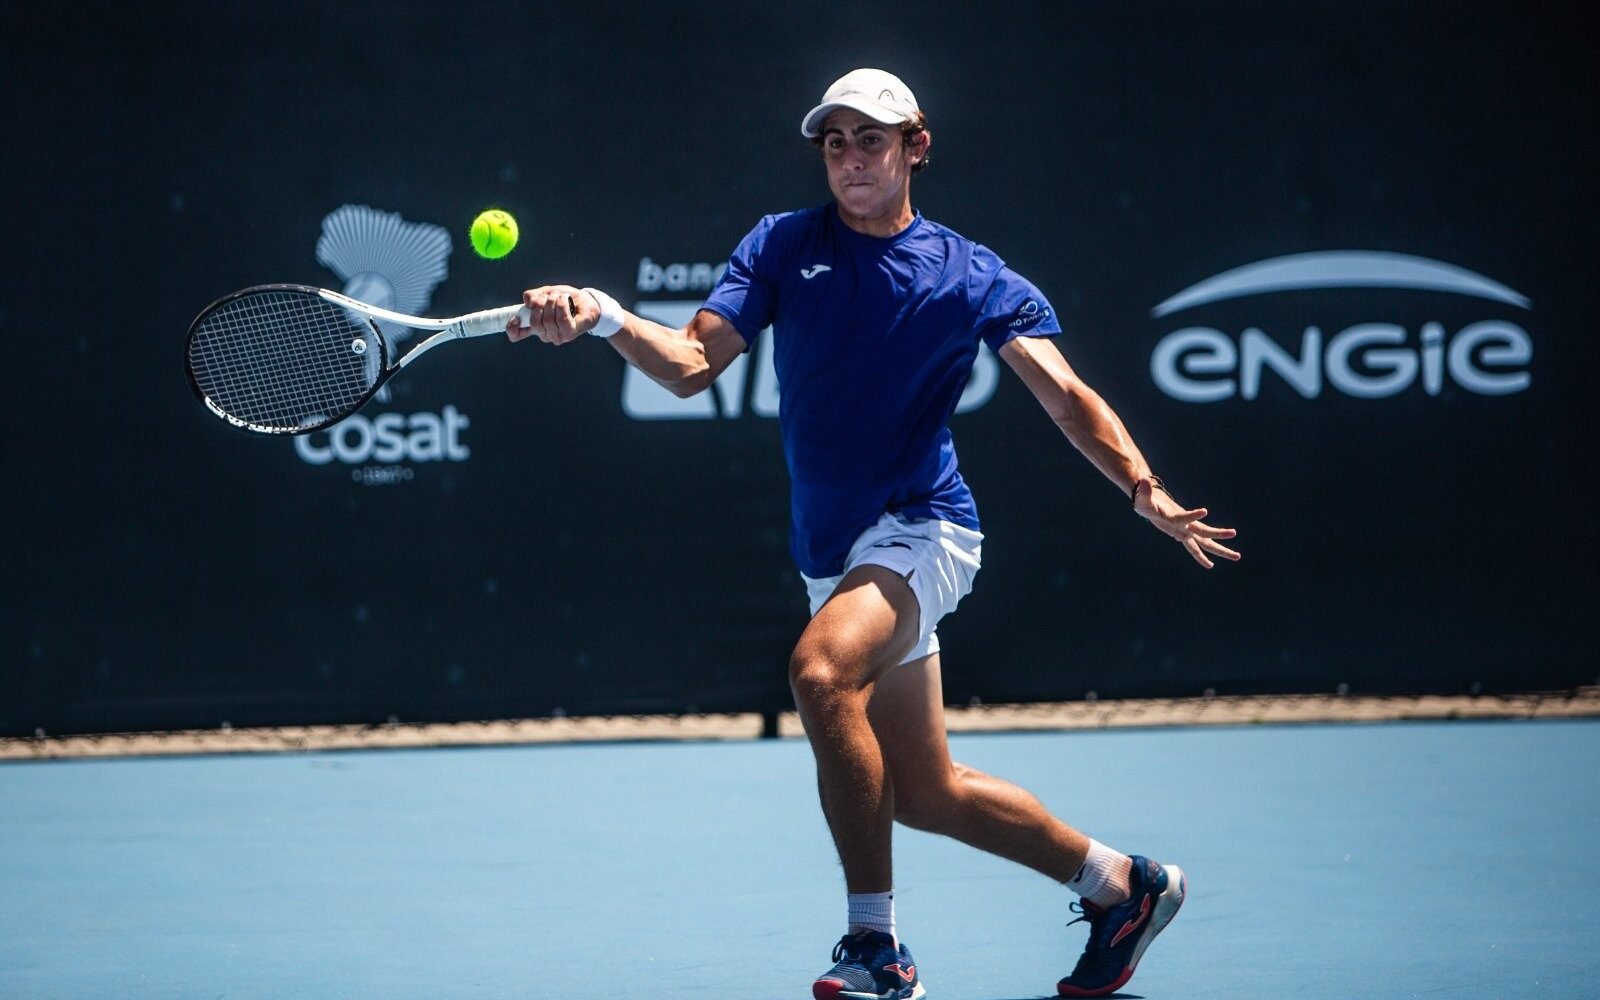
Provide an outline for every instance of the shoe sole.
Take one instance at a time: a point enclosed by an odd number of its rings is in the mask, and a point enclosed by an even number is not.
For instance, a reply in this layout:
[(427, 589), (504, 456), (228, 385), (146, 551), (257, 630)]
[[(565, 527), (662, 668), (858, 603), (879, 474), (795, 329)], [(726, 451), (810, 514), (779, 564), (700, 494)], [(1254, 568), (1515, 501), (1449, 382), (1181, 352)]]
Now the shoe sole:
[(926, 995), (926, 991), (920, 982), (913, 986), (910, 993), (901, 996), (900, 991), (884, 994), (878, 994), (844, 990), (843, 984), (835, 980), (817, 980), (812, 987), (815, 1000), (890, 1000), (922, 1000)]
[(1105, 986), (1092, 990), (1085, 990), (1058, 983), (1058, 994), (1067, 997), (1082, 998), (1101, 997), (1115, 992), (1128, 982), (1148, 947), (1159, 933), (1169, 924), (1183, 904), (1187, 892), (1186, 877), (1179, 867), (1172, 865), (1163, 865), (1168, 877), (1168, 887), (1158, 896), (1151, 919), (1137, 941), (1129, 963), (1117, 978)]

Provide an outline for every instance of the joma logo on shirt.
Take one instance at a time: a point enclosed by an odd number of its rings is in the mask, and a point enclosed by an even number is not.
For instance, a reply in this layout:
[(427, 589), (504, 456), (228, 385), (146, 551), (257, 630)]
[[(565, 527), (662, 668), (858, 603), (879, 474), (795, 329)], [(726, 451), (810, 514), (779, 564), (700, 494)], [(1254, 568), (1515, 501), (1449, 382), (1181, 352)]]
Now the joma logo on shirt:
[(817, 276), (818, 274), (832, 270), (831, 266), (824, 264), (816, 264), (809, 268), (802, 268), (800, 272), (805, 279), (809, 280)]

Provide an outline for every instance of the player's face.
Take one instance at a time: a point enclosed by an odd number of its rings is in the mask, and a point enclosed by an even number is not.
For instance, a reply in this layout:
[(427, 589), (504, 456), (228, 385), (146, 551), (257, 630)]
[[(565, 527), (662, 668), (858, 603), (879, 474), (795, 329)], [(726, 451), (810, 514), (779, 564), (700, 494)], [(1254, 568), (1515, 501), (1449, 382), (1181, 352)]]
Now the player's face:
[(907, 148), (897, 127), (883, 125), (854, 110), (841, 109), (830, 114), (824, 122), (821, 139), (830, 188), (839, 205), (853, 216), (871, 218), (896, 210), (905, 199), (913, 161), (921, 153)]

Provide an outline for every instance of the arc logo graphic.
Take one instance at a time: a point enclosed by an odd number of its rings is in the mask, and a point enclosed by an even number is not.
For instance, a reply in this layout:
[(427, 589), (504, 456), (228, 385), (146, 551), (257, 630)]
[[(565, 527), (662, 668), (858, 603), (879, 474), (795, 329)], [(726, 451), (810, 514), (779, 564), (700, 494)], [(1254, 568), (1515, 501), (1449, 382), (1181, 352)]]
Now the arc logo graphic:
[[(1320, 325), (1304, 325), (1296, 351), (1267, 334), (1262, 325), (1247, 325), (1236, 338), (1213, 326), (1187, 326), (1163, 335), (1151, 355), (1151, 376), (1163, 393), (1177, 400), (1196, 403), (1259, 397), (1264, 372), (1270, 371), (1304, 399), (1318, 398), (1326, 385), (1347, 396), (1371, 399), (1395, 396), (1421, 381), (1423, 393), (1439, 397), (1448, 382), (1476, 395), (1501, 395), (1525, 391), (1531, 384), (1532, 339), (1523, 327), (1507, 319), (1486, 317), (1481, 310), (1450, 335), (1443, 321), (1429, 317), (1411, 327), (1386, 318), (1353, 322), (1327, 338)], [(1497, 304), (1496, 312), (1532, 310), (1529, 298), (1481, 274), (1444, 262), (1391, 252), (1342, 250), (1296, 254), (1256, 262), (1213, 276), (1175, 294), (1152, 309), (1152, 318), (1222, 307), (1215, 304), (1271, 294), (1353, 289), (1440, 293)], [(1420, 319), (1429, 310), (1445, 308), (1436, 298), (1403, 298), (1397, 308)]]
[[(779, 410), (778, 384), (773, 358), (772, 332), (770, 327), (761, 331), (752, 350), (737, 357), (712, 386), (712, 390), (686, 399), (678, 398), (630, 365), (625, 368), (621, 406), (627, 415), (638, 420), (730, 419), (741, 417), (746, 410), (758, 417), (777, 418)], [(970, 378), (955, 410), (960, 414), (980, 408), (994, 396), (999, 380), (999, 362), (988, 346), (981, 346)], [(702, 300), (693, 300), (638, 302), (632, 310), (638, 315), (673, 328), (682, 328), (692, 319)]]
[[(445, 279), (452, 242), (447, 229), (430, 223), (405, 221), (400, 214), (348, 203), (325, 216), (315, 250), (316, 260), (343, 280), (343, 293), (379, 307), (419, 316), (429, 308), (433, 291)], [(351, 480), (368, 486), (404, 482), (415, 478), (408, 462), (465, 461), (471, 453), (460, 437), (471, 421), (453, 405), (444, 405), (438, 412), (355, 414), (325, 431), (294, 438), (295, 453), (307, 464), (321, 466), (336, 462), (351, 466)], [(394, 357), (399, 344), (415, 331), (379, 320), (378, 325)], [(386, 386), (374, 398), (379, 404), (392, 401)], [(371, 365), (379, 364), (378, 351), (368, 354)]]

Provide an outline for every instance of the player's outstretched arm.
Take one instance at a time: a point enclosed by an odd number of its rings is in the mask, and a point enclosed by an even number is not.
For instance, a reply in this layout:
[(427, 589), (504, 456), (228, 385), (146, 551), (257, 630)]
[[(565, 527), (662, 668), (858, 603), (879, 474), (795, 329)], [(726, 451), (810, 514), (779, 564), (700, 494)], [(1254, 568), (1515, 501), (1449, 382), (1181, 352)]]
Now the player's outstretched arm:
[(509, 322), (506, 331), (513, 342), (532, 337), (557, 345), (568, 343), (601, 326), (601, 331), (624, 358), (649, 377), (680, 397), (688, 397), (708, 387), (746, 347), (743, 337), (724, 317), (706, 310), (699, 311), (687, 327), (675, 330), (636, 315), (608, 302), (610, 317), (604, 316), (600, 301), (587, 291), (563, 284), (527, 289), (523, 294), (527, 324), (520, 315)]
[(1206, 525), (1207, 508), (1186, 509), (1174, 500), (1151, 470), (1120, 419), (1104, 400), (1081, 380), (1050, 340), (1039, 337), (1016, 337), (1002, 346), (1000, 354), (1021, 378), (1068, 440), (1116, 485), (1131, 496), (1135, 511), (1181, 544), (1199, 564), (1208, 569), (1214, 567), (1210, 555), (1237, 561), (1241, 555), (1218, 541), (1235, 537), (1235, 529)]

